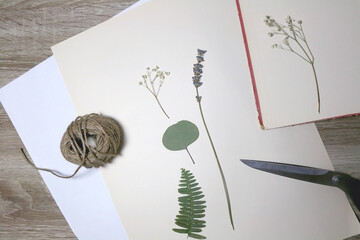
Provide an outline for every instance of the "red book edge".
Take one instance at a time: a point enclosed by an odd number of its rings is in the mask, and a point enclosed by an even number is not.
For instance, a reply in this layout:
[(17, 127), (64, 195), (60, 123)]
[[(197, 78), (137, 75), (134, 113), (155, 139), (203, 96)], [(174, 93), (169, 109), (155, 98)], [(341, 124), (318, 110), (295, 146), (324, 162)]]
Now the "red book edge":
[(260, 104), (258, 93), (256, 85), (254, 73), (251, 60), (249, 48), (245, 31), (244, 23), (241, 11), (240, 6), (239, 0), (236, 0), (236, 2), (241, 28), (243, 39), (243, 40), (245, 47), (246, 54), (248, 62), (249, 69), (252, 83), (254, 96), (255, 98), (255, 102), (258, 114), (258, 120), (262, 129), (264, 129), (263, 121)]

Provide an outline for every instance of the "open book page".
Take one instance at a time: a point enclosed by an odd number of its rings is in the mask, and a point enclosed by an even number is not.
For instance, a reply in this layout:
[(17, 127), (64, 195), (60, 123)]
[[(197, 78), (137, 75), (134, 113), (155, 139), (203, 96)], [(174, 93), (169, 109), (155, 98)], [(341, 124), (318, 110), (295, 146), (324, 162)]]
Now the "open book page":
[[(154, 0), (78, 35), (53, 47), (54, 53), (77, 111), (80, 115), (95, 112), (111, 116), (119, 121), (125, 134), (125, 143), (120, 156), (101, 170), (117, 209), (130, 239), (183, 239), (187, 236), (173, 230), (183, 228), (175, 223), (179, 210), (179, 198), (187, 191), (179, 189), (179, 183), (183, 176), (182, 169), (190, 170), (202, 192), (201, 204), (206, 205), (204, 216), (199, 217), (199, 234), (210, 239), (337, 239), (358, 234), (360, 227), (344, 194), (337, 189), (287, 179), (259, 172), (242, 164), (240, 158), (276, 161), (333, 169), (314, 124), (262, 132), (258, 126), (257, 116), (236, 4), (234, 0), (218, 1), (213, 0), (185, 1)], [(227, 186), (226, 191), (218, 164), (220, 163)]]
[(246, 35), (254, 76), (254, 84), (259, 102), (259, 113), (262, 117), (261, 124), (266, 128), (273, 128), (360, 113), (360, 84), (359, 77), (360, 71), (359, 64), (360, 48), (358, 43), (360, 38), (360, 3), (356, 0), (345, 1), (334, 0), (306, 1), (292, 0), (288, 1), (280, 0), (262, 0), (258, 1), (244, 0), (239, 0), (242, 18), (245, 28)]

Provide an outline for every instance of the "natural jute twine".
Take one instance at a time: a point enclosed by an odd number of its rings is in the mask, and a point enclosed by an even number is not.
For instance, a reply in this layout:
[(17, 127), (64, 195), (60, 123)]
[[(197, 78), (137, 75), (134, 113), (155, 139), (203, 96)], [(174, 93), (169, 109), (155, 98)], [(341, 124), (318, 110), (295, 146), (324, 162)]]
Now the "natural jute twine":
[(28, 158), (25, 154), (23, 149), (21, 149), (27, 161), (34, 166), (37, 170), (41, 170), (49, 172), (61, 178), (70, 178), (74, 176), (82, 166), (89, 168), (93, 167), (97, 168), (106, 164), (118, 154), (119, 154), (122, 142), (122, 138), (121, 129), (118, 123), (113, 119), (109, 117), (93, 113), (86, 115), (77, 117), (68, 127), (62, 138), (60, 145), (61, 152), (65, 159), (72, 163), (78, 165), (78, 167), (73, 174), (66, 176), (60, 175), (53, 170), (36, 167)]

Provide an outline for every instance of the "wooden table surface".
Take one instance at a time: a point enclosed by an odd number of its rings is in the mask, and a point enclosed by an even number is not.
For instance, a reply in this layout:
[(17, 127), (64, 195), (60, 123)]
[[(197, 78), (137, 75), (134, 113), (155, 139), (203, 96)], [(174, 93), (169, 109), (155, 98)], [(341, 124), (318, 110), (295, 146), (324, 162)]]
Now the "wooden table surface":
[[(104, 21), (133, 4), (136, 0), (127, 1), (123, 0), (70, 0), (66, 1), (54, 0), (0, 0), (0, 87), (5, 85), (47, 58), (52, 55), (51, 46)], [(38, 172), (26, 163), (20, 151), (23, 145), (2, 105), (0, 103), (0, 239), (76, 239), (45, 185)], [(360, 116), (319, 122), (315, 123), (336, 170), (346, 172), (360, 179)], [(360, 239), (359, 235), (350, 239)]]

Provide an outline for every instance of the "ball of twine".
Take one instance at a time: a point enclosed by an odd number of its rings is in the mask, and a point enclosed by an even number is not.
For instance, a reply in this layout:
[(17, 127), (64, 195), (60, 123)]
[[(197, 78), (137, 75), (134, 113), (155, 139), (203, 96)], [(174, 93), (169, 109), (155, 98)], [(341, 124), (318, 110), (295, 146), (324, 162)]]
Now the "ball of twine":
[(87, 168), (95, 167), (97, 168), (104, 165), (113, 159), (118, 154), (119, 154), (122, 142), (122, 138), (121, 129), (118, 123), (112, 118), (93, 113), (86, 115), (77, 117), (68, 127), (62, 138), (60, 146), (61, 152), (65, 159), (79, 166), (76, 169), (73, 174), (67, 176), (59, 173), (57, 171), (46, 168), (39, 168), (28, 158), (23, 149), (21, 151), (27, 162), (32, 165), (35, 169), (49, 172), (58, 177), (63, 178), (72, 178), (79, 170), (83, 166)]
[(122, 142), (122, 138), (121, 129), (118, 123), (113, 119), (109, 117), (93, 113), (86, 115), (77, 117), (68, 127), (62, 138), (60, 146), (62, 154), (66, 160), (80, 166), (88, 168), (94, 167), (97, 168), (106, 164), (118, 154), (119, 154)]

